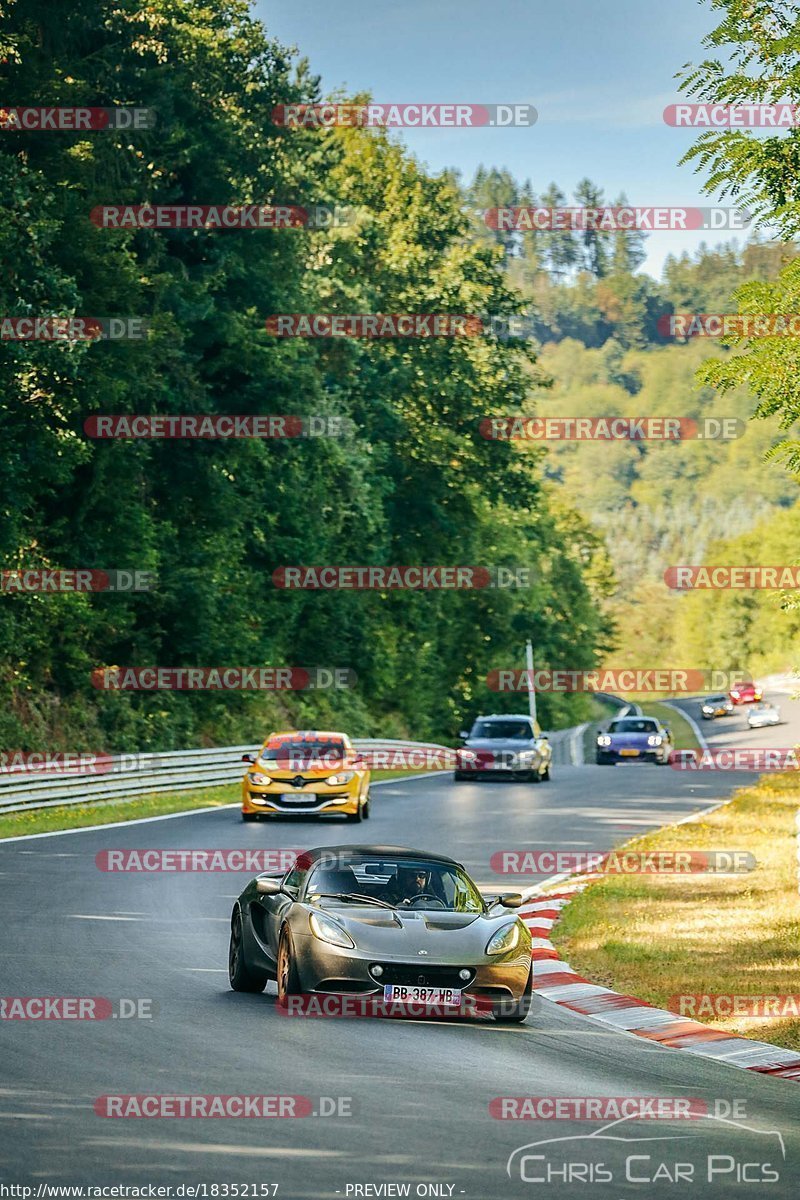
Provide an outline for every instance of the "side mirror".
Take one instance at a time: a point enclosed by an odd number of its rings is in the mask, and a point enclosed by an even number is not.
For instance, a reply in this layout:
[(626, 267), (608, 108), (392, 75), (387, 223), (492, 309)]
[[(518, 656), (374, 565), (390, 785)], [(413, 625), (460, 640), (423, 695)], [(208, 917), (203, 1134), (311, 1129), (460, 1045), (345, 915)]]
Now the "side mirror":
[(464, 740), (468, 739), (470, 735), (467, 731), (463, 730), (459, 731), (459, 737)]
[(353, 767), (357, 769), (366, 769), (369, 765), (366, 759), (358, 755), (353, 761)]
[(492, 906), (497, 905), (512, 909), (521, 907), (524, 902), (522, 894), (518, 893), (507, 893), (499, 895), (492, 903)]
[(664, 731), (668, 737), (672, 738), (672, 733), (670, 727), (665, 726)]
[(254, 764), (256, 761), (256, 755), (252, 754), (243, 754), (241, 758), (241, 762), (250, 764)]
[(256, 889), (258, 894), (266, 896), (277, 895), (283, 891), (280, 879), (260, 877), (256, 882)]
[(543, 733), (539, 735), (541, 740), (545, 741), (549, 741), (549, 738), (547, 734)]

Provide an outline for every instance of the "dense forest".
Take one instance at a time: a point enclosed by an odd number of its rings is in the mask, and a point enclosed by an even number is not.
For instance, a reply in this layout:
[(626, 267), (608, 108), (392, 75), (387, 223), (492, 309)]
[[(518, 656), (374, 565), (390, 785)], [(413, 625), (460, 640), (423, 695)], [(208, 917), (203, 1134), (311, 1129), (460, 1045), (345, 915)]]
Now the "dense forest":
[[(211, 7), (190, 0), (54, 5), (42, 25), (41, 7), (20, 0), (6, 9), (0, 41), (5, 93), (28, 105), (145, 105), (157, 115), (153, 129), (1, 133), (0, 164), (7, 216), (0, 232), (2, 314), (146, 318), (146, 341), (2, 341), (3, 568), (76, 567), (148, 570), (158, 582), (148, 593), (5, 594), (0, 597), (0, 741), (12, 747), (162, 748), (261, 736), (266, 724), (345, 724), (352, 732), (452, 736), (495, 662), (520, 662), (526, 636), (533, 636), (543, 660), (596, 663), (606, 637), (601, 603), (611, 581), (602, 539), (545, 479), (539, 459), (480, 437), (479, 419), (521, 405), (536, 367), (532, 348), (495, 338), (276, 340), (264, 328), (270, 314), (301, 312), (514, 313), (521, 302), (497, 267), (494, 247), (470, 237), (461, 195), (447, 177), (433, 177), (381, 131), (285, 129), (270, 121), (277, 103), (317, 101), (320, 83), (233, 0)], [(290, 592), (274, 587), (272, 572), (292, 563), (520, 565), (534, 566), (531, 588), (474, 591)], [(86, 418), (104, 413), (337, 415), (352, 421), (354, 432), (340, 438), (204, 441), (91, 440), (83, 431)], [(340, 666), (356, 672), (357, 686), (337, 692), (102, 692), (90, 685), (98, 666)], [(349, 205), (355, 218), (330, 229), (186, 230), (100, 228), (89, 216), (97, 205), (146, 203)], [(577, 702), (561, 697), (546, 714), (548, 724), (564, 721)]]
[[(548, 387), (533, 381), (522, 411), (557, 417), (613, 416), (638, 417), (738, 418), (741, 436), (727, 440), (548, 442), (543, 477), (561, 487), (566, 498), (604, 534), (615, 577), (615, 591), (606, 609), (617, 636), (604, 665), (734, 667), (755, 671), (790, 670), (800, 628), (792, 597), (769, 592), (676, 594), (664, 586), (664, 569), (677, 563), (795, 563), (800, 561), (798, 474), (791, 456), (797, 413), (755, 408), (751, 389), (734, 374), (742, 349), (705, 338), (677, 339), (665, 336), (665, 316), (680, 313), (796, 312), (796, 305), (770, 295), (785, 274), (795, 272), (799, 260), (794, 242), (759, 238), (669, 255), (659, 281), (640, 270), (646, 247), (646, 234), (567, 231), (507, 234), (487, 229), (479, 214), (495, 208), (589, 206), (612, 204), (590, 180), (581, 181), (570, 196), (553, 182), (540, 195), (502, 170), (481, 168), (464, 193), (475, 211), (476, 235), (496, 243), (505, 277), (520, 291), (541, 347), (536, 367), (548, 376)], [(793, 339), (761, 339), (784, 353), (782, 384), (794, 361)], [(730, 388), (717, 386), (727, 370), (733, 371)], [(783, 457), (791, 470), (776, 469), (772, 457)]]
[[(524, 641), (533, 638), (539, 666), (581, 669), (636, 656), (643, 666), (703, 658), (707, 597), (674, 597), (660, 578), (670, 561), (698, 561), (722, 538), (738, 538), (730, 552), (751, 553), (759, 522), (781, 510), (774, 536), (796, 541), (795, 481), (763, 459), (779, 435), (777, 416), (749, 424), (745, 437), (730, 442), (525, 445), (482, 438), (481, 419), (507, 413), (752, 416), (753, 402), (741, 385), (721, 397), (695, 380), (709, 343), (672, 344), (659, 330), (666, 312), (730, 310), (733, 293), (748, 281), (774, 287), (794, 248), (757, 241), (671, 257), (659, 281), (642, 272), (644, 233), (498, 233), (480, 215), (495, 205), (568, 203), (558, 185), (517, 183), (503, 170), (483, 167), (471, 182), (426, 170), (393, 135), (367, 128), (291, 129), (272, 124), (276, 104), (318, 102), (321, 83), (234, 0), (208, 7), (193, 0), (53, 5), (43, 26), (40, 6), (15, 0), (0, 23), (0, 60), (5, 94), (30, 105), (144, 105), (156, 115), (149, 129), (0, 133), (0, 172), (7, 213), (0, 232), (2, 316), (144, 317), (146, 340), (0, 341), (0, 471), (3, 477), (2, 568), (96, 568), (152, 571), (156, 586), (144, 593), (0, 595), (0, 743), (11, 747), (128, 750), (256, 739), (269, 724), (344, 725), (354, 734), (448, 738), (480, 708), (519, 707), (518, 699), (489, 694), (483, 681), (491, 668), (523, 665)], [(314, 692), (101, 692), (90, 683), (97, 667), (163, 666), (346, 666), (358, 679), (349, 690)], [(273, 573), (286, 564), (469, 564), (531, 568), (531, 587), (474, 591), (287, 591), (274, 587)], [(269, 335), (264, 322), (275, 313), (530, 314), (534, 337), (280, 339)], [(87, 419), (106, 414), (280, 414), (343, 418), (346, 432), (339, 437), (272, 440), (95, 440), (84, 432)], [(102, 228), (89, 216), (99, 204), (339, 205), (349, 218), (331, 226), (255, 230)], [(566, 725), (586, 713), (585, 697), (541, 697), (540, 716), (546, 726)], [(600, 189), (586, 179), (575, 187), (574, 204), (602, 205)], [(732, 607), (718, 653), (742, 621)]]

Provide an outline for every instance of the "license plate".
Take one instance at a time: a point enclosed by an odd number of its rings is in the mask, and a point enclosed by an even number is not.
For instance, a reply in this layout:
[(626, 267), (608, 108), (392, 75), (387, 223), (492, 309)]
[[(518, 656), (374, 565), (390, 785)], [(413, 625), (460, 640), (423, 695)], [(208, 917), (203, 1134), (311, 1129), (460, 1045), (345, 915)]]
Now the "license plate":
[(621, 756), (631, 757), (635, 757), (639, 755), (639, 750), (635, 749), (623, 749), (619, 751)]
[(296, 803), (308, 803), (311, 794), (283, 793), (280, 798), (284, 801)]
[(441, 988), (422, 986), (399, 985), (387, 984), (384, 988), (384, 1001), (389, 1002), (410, 1003), (454, 1007), (460, 1007), (462, 993), (460, 989)]

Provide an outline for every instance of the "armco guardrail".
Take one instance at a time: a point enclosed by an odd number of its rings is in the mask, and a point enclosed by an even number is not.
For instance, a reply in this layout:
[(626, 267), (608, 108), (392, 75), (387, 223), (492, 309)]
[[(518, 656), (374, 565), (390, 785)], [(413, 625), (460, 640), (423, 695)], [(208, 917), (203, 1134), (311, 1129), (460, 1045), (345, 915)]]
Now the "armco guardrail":
[[(69, 805), (101, 803), (157, 792), (172, 792), (224, 785), (240, 780), (244, 770), (241, 760), (243, 754), (257, 752), (261, 744), (144, 754), (117, 755), (102, 758), (102, 772), (97, 774), (55, 774), (35, 769), (0, 772), (0, 814)], [(452, 749), (436, 744), (386, 739), (356, 739), (353, 744), (357, 750), (378, 755), (404, 748), (409, 751), (432, 752), (451, 765), (445, 756), (454, 754)]]

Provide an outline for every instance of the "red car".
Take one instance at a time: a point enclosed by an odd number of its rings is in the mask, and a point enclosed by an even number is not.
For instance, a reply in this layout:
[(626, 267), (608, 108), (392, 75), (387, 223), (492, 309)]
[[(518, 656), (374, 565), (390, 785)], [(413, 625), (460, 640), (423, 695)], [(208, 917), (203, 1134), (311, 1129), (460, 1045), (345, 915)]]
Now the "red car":
[(730, 691), (729, 696), (734, 705), (758, 702), (762, 701), (762, 690), (753, 681), (741, 683)]

